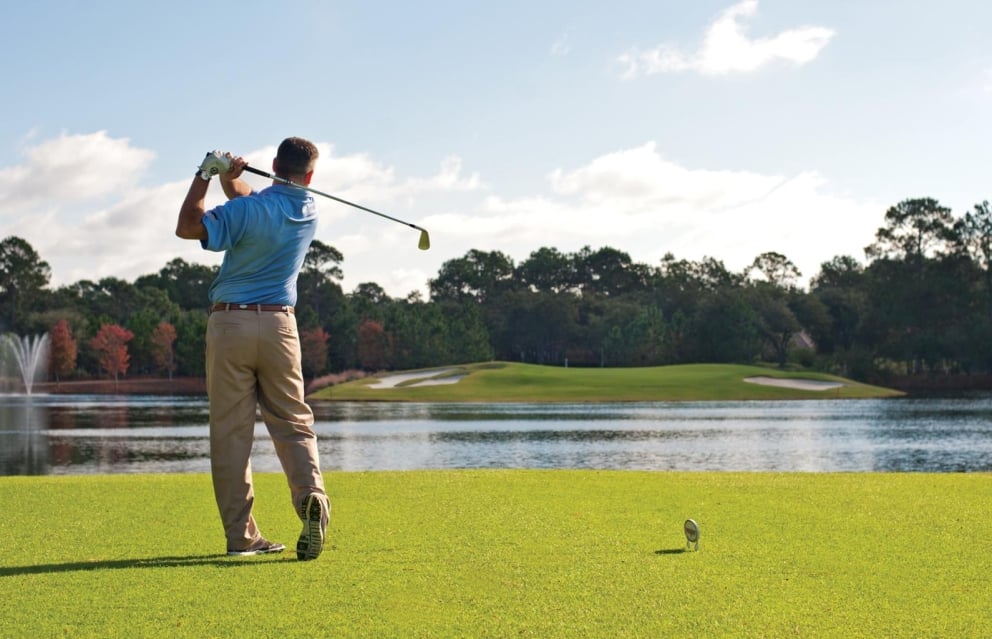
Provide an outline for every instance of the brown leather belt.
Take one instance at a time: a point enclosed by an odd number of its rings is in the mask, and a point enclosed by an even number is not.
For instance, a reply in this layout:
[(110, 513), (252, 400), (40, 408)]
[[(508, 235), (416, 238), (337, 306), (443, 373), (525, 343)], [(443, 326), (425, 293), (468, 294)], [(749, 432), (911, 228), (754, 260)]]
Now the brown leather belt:
[(294, 313), (294, 307), (286, 305), (268, 304), (247, 304), (225, 303), (218, 303), (213, 305), (209, 309), (211, 313), (219, 311), (237, 311), (241, 310), (245, 311), (266, 312), (283, 312)]

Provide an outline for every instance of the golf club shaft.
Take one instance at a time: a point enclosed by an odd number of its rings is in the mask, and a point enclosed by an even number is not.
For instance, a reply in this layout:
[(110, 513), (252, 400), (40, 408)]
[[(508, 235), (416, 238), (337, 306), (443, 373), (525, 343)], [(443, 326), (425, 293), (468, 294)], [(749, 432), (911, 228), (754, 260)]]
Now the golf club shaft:
[(426, 234), (426, 230), (416, 225), (346, 200), (294, 182), (265, 171), (246, 165), (243, 170), (257, 175), (272, 179), (278, 182), (297, 187), (333, 200), (384, 218), (410, 227), (420, 231)]

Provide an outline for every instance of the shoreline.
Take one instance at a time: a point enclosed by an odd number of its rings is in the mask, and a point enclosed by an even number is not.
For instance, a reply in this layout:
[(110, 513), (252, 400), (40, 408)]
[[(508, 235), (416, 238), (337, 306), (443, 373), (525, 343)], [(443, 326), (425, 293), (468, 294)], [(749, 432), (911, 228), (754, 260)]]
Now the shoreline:
[[(158, 395), (206, 396), (206, 381), (204, 377), (175, 377), (171, 379), (159, 377), (137, 377), (133, 378), (123, 378), (116, 382), (112, 379), (66, 380), (59, 382), (36, 382), (33, 386), (33, 392), (57, 395), (84, 394), (101, 394), (120, 395), (125, 394)], [(992, 390), (992, 375), (906, 376), (880, 381), (884, 386), (913, 395)], [(342, 375), (340, 380), (330, 380), (328, 376), (307, 384), (307, 396), (326, 386), (333, 386), (335, 381), (346, 381), (360, 376), (354, 375)], [(384, 374), (384, 379), (405, 374), (400, 372)], [(388, 380), (382, 388), (389, 386)], [(434, 369), (432, 375), (439, 371)]]
[(153, 395), (206, 395), (205, 377), (176, 377), (172, 379), (151, 377), (121, 379), (116, 382), (111, 379), (87, 380), (73, 380), (37, 383), (33, 384), (33, 392), (53, 395), (84, 394), (130, 394)]

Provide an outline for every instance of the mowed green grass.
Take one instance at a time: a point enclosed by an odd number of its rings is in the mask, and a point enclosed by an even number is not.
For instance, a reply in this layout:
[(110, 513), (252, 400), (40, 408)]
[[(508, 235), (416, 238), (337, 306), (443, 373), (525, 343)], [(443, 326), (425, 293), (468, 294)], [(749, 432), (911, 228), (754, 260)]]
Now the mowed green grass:
[[(455, 384), (416, 385), (420, 380), (401, 383), (393, 388), (374, 388), (378, 378), (365, 378), (323, 389), (313, 395), (312, 399), (367, 401), (527, 402), (594, 402), (747, 400), (886, 397), (901, 395), (898, 391), (860, 383), (837, 376), (812, 372), (791, 372), (756, 366), (716, 364), (703, 364), (631, 368), (577, 368), (501, 362), (494, 362), (439, 368), (435, 378), (461, 377)], [(746, 378), (758, 376), (838, 382), (842, 387), (826, 390), (806, 390), (759, 385), (742, 381)], [(399, 373), (388, 373), (379, 377), (386, 377)]]
[[(558, 471), (457, 471), (326, 473), (334, 510), (328, 550), (315, 562), (297, 562), (295, 553), (249, 558), (226, 558), (208, 475), (134, 475), (0, 478), (0, 635), (7, 637), (570, 637), (992, 637), (992, 477), (988, 474), (785, 474)], [(292, 546), (300, 530), (281, 474), (256, 475), (256, 513), (264, 534)], [(681, 524), (687, 517), (699, 522), (702, 534), (699, 552), (687, 552)]]

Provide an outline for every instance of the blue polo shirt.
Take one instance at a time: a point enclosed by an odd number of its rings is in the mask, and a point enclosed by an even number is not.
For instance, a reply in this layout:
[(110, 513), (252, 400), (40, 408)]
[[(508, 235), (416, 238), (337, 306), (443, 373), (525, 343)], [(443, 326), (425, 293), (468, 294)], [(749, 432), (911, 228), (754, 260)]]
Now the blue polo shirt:
[(209, 290), (210, 303), (249, 303), (295, 305), (297, 300), (297, 277), (316, 229), (317, 219), (316, 205), (311, 194), (305, 190), (287, 185), (277, 184), (247, 196), (236, 198), (206, 212), (203, 221), (209, 237), (200, 244), (206, 250), (225, 253), (219, 273)]

